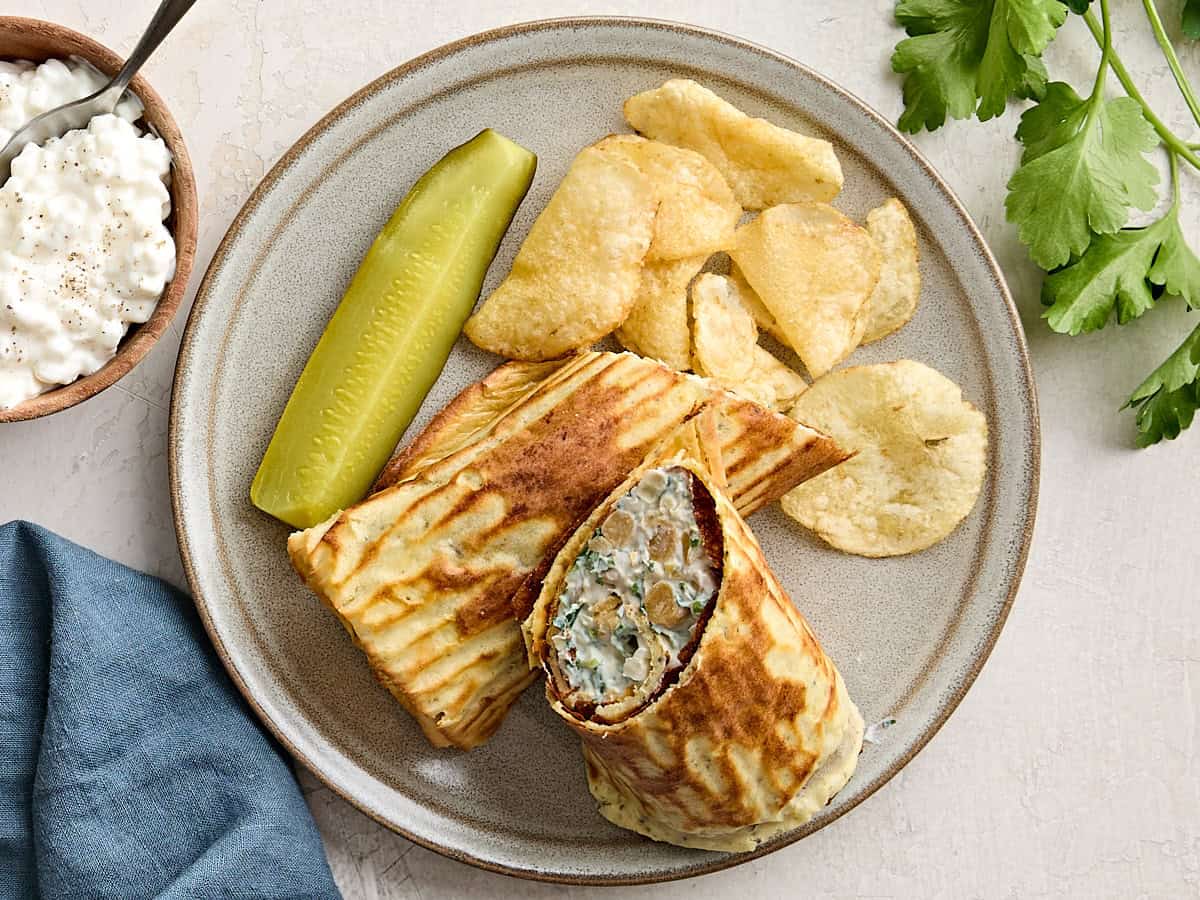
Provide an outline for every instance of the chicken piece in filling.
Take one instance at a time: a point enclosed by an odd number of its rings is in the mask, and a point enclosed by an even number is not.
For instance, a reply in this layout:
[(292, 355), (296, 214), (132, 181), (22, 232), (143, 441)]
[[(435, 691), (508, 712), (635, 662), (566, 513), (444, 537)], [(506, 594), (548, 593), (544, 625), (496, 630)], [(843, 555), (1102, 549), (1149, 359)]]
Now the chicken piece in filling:
[[(660, 468), (647, 471), (634, 488), (617, 502), (573, 562), (552, 614), (550, 634), (552, 676), (562, 702), (583, 717), (611, 721), (646, 704), (685, 666), (697, 643), (720, 583), (719, 527), (701, 524), (715, 519), (710, 498), (693, 474), (682, 468)], [(697, 495), (705, 502), (698, 518)]]

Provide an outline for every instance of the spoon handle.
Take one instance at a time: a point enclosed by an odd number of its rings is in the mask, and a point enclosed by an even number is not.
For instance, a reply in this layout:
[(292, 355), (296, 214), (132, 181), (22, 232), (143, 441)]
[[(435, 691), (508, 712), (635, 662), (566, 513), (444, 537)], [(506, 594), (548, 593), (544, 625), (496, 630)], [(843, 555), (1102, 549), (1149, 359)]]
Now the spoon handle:
[(185, 14), (197, 0), (163, 0), (146, 30), (131, 53), (122, 69), (112, 81), (108, 90), (112, 90), (119, 96), (126, 88), (137, 72)]

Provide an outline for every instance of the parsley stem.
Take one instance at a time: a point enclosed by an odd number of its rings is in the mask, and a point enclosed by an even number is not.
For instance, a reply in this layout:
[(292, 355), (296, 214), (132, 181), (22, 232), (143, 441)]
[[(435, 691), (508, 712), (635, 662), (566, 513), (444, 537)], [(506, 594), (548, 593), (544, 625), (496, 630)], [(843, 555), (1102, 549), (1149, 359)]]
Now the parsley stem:
[(1179, 177), (1178, 155), (1174, 152), (1168, 151), (1173, 196), (1172, 197), (1172, 205), (1173, 209), (1178, 210), (1180, 203), (1181, 195)]
[(1105, 74), (1113, 54), (1112, 30), (1109, 4), (1108, 0), (1100, 0), (1103, 34), (1103, 38), (1101, 42), (1101, 57), (1096, 82), (1098, 86), (1103, 84)]
[(1100, 0), (1102, 20), (1101, 58), (1099, 62), (1092, 91), (1088, 101), (1088, 112), (1087, 117), (1090, 124), (1104, 103), (1104, 87), (1110, 62), (1113, 54), (1112, 33), (1108, 0)]
[[(1127, 95), (1141, 106), (1144, 116), (1158, 134), (1165, 145), (1195, 169), (1200, 170), (1200, 158), (1158, 118), (1139, 91), (1116, 53), (1112, 51), (1109, 63)], [(1083, 17), (1097, 44), (1104, 48), (1104, 33), (1093, 12), (1089, 10)]]
[(1182, 69), (1177, 55), (1165, 31), (1164, 27), (1153, 0), (1142, 0), (1156, 39), (1160, 46), (1179, 89), (1196, 123), (1200, 126), (1200, 105), (1190, 83)]

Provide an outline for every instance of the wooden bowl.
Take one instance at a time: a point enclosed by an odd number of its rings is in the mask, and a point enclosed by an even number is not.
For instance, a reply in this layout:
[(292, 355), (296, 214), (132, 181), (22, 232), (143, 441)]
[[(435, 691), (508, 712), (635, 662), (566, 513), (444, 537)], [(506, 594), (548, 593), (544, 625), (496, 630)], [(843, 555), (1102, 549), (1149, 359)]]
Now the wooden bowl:
[[(188, 152), (177, 124), (161, 98), (140, 75), (133, 80), (130, 88), (144, 104), (144, 121), (164, 140), (172, 156), (171, 214), (166, 223), (176, 243), (176, 270), (150, 318), (144, 323), (133, 325), (119, 344), (116, 355), (98, 371), (6, 409), (0, 409), (0, 423), (38, 418), (71, 407), (109, 387), (141, 361), (168, 327), (182, 301), (193, 266), (197, 239), (197, 202), (195, 182)], [(81, 57), (107, 75), (115, 75), (125, 61), (119, 55), (88, 37), (63, 26), (27, 18), (0, 16), (0, 58), (42, 61), (52, 58)]]

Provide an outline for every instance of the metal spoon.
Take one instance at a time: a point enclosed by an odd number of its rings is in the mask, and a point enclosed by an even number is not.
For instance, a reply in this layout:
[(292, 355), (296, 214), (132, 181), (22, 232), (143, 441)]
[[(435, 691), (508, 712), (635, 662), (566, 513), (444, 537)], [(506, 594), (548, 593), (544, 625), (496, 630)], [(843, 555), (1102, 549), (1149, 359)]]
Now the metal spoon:
[(84, 128), (93, 117), (113, 112), (130, 82), (145, 62), (183, 16), (197, 0), (163, 0), (150, 23), (120, 72), (104, 87), (92, 95), (48, 111), (34, 118), (14, 134), (0, 152), (0, 185), (7, 181), (11, 173), (11, 163), (29, 143), (41, 143), (75, 129)]

